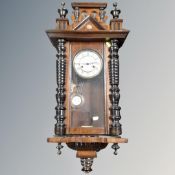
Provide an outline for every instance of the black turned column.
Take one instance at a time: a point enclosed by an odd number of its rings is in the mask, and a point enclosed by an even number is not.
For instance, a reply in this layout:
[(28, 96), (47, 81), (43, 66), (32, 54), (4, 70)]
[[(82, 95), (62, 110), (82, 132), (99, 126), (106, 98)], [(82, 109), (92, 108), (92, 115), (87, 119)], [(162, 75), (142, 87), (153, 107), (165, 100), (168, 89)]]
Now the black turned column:
[(64, 123), (65, 117), (65, 108), (64, 104), (66, 96), (65, 95), (65, 76), (66, 68), (65, 51), (66, 51), (65, 44), (65, 40), (63, 39), (58, 39), (56, 43), (55, 42), (55, 47), (56, 47), (58, 54), (55, 56), (57, 56), (56, 65), (56, 69), (57, 85), (56, 92), (57, 90), (56, 96), (57, 106), (55, 107), (56, 113), (55, 120), (56, 118), (55, 131), (55, 135), (65, 135), (66, 131), (66, 128)]
[(119, 43), (117, 39), (113, 39), (111, 40), (110, 55), (109, 67), (110, 71), (110, 84), (111, 86), (110, 91), (110, 95), (109, 95), (111, 103), (110, 111), (111, 115), (111, 116), (110, 135), (120, 137), (121, 133), (122, 135), (122, 130), (120, 122), (119, 122), (121, 118), (120, 112), (121, 108), (119, 105), (120, 94), (119, 83), (119, 57), (118, 53), (119, 47)]

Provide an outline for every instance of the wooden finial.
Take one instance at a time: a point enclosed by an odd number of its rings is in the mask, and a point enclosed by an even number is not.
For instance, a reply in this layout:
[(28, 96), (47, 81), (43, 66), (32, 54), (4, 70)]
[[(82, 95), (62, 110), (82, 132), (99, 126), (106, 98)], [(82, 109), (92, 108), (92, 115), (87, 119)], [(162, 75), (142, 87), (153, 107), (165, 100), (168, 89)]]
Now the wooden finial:
[(114, 19), (119, 18), (119, 16), (121, 12), (121, 10), (119, 9), (117, 9), (117, 5), (118, 5), (117, 2), (113, 3), (114, 9), (114, 10), (111, 11), (111, 13)]
[(63, 1), (61, 4), (62, 7), (59, 9), (58, 10), (58, 11), (60, 18), (56, 19), (57, 26), (55, 27), (59, 30), (66, 30), (68, 28), (69, 22), (69, 21), (66, 17), (67, 13), (68, 15), (68, 11), (65, 7), (65, 3)]
[(59, 11), (58, 12), (60, 16), (60, 18), (66, 18), (66, 16), (68, 12), (68, 10), (63, 6), (65, 6), (65, 2), (62, 2), (61, 4), (62, 8), (57, 10)]

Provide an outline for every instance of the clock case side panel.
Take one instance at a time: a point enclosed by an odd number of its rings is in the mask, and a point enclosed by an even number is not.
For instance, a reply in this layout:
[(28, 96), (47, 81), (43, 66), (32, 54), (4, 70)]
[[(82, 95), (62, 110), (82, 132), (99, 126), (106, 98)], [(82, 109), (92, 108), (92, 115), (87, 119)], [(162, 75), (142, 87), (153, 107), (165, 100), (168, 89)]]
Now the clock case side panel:
[(70, 54), (70, 43), (71, 42), (67, 41), (65, 46), (66, 48), (66, 74), (65, 81), (66, 79), (65, 84), (65, 91), (66, 95), (65, 104), (66, 109), (65, 112), (65, 116), (66, 132), (67, 136), (70, 133), (69, 128), (70, 127), (69, 125), (70, 119), (69, 110), (70, 106), (69, 108), (70, 103), (69, 105), (70, 92), (69, 94), (70, 90), (70, 67), (71, 63)]
[(106, 69), (105, 72), (105, 86), (106, 90), (105, 88), (106, 94), (105, 93), (106, 97), (106, 104), (105, 106), (106, 110), (105, 108), (106, 112), (106, 134), (109, 135), (109, 128), (111, 123), (110, 116), (110, 110), (109, 110), (111, 105), (109, 97), (110, 93), (110, 81), (109, 76), (110, 78), (109, 74), (110, 76), (109, 68), (110, 52), (109, 50), (110, 46), (109, 47), (110, 43), (105, 42), (104, 45), (104, 49), (105, 65), (106, 65), (105, 68)]
[[(66, 102), (67, 104), (67, 116), (69, 116), (66, 121), (67, 127), (67, 134), (72, 134), (79, 135), (83, 134), (84, 135), (104, 135), (108, 134), (108, 112), (106, 107), (107, 105), (107, 94), (106, 79), (106, 75), (105, 71), (108, 69), (107, 67), (105, 55), (105, 49), (104, 42), (69, 42), (69, 65), (68, 63), (69, 72), (66, 74), (70, 76), (68, 77), (67, 78), (67, 85), (69, 90), (67, 93), (67, 97), (68, 97)], [(71, 124), (72, 121), (71, 116), (71, 103), (70, 105), (71, 96), (70, 92), (71, 88), (71, 78), (72, 64), (72, 60), (78, 51), (80, 51), (84, 49), (91, 49), (99, 53), (103, 59), (104, 65), (104, 123), (103, 127), (84, 128), (82, 127), (72, 127)]]

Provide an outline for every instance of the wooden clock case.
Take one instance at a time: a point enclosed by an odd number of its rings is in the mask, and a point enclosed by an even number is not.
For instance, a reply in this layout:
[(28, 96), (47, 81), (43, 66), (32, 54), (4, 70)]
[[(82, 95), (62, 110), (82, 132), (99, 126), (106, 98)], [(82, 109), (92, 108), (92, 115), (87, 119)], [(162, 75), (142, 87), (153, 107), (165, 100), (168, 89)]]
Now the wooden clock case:
[[(114, 8), (111, 12), (114, 18), (110, 20), (110, 25), (106, 24), (107, 17), (105, 10), (107, 3), (82, 3), (74, 2), (72, 5), (73, 10), (72, 20), (72, 24), (69, 24), (69, 21), (66, 16), (68, 12), (63, 5), (62, 9), (58, 10), (60, 17), (56, 21), (56, 29), (46, 31), (47, 34), (51, 42), (58, 52), (57, 57), (57, 89), (56, 100), (57, 98), (56, 114), (55, 118), (57, 122), (55, 125), (55, 136), (48, 138), (48, 142), (57, 143), (59, 154), (62, 147), (61, 143), (66, 143), (69, 148), (77, 151), (77, 157), (81, 158), (81, 163), (83, 167), (82, 171), (91, 172), (91, 167), (86, 166), (92, 163), (93, 158), (96, 157), (96, 152), (106, 147), (109, 143), (113, 143), (112, 147), (116, 152), (119, 147), (117, 143), (127, 143), (128, 140), (119, 136), (122, 134), (120, 121), (120, 110), (119, 101), (120, 97), (119, 88), (119, 60), (118, 51), (122, 46), (129, 32), (129, 31), (122, 27), (123, 20), (119, 18), (120, 10), (117, 9), (117, 4), (114, 4)], [(72, 127), (71, 107), (70, 103), (71, 95), (71, 77), (70, 73), (72, 68), (72, 60), (79, 51), (84, 49), (91, 49), (97, 52), (102, 57), (104, 66), (103, 74), (104, 82), (104, 105), (103, 103), (104, 111), (104, 116), (103, 125), (100, 127), (85, 128), (81, 127)], [(89, 102), (95, 100), (97, 104), (100, 98), (90, 98)], [(90, 94), (87, 92), (91, 89), (86, 88), (86, 92), (83, 94)], [(91, 88), (90, 83), (88, 88)]]

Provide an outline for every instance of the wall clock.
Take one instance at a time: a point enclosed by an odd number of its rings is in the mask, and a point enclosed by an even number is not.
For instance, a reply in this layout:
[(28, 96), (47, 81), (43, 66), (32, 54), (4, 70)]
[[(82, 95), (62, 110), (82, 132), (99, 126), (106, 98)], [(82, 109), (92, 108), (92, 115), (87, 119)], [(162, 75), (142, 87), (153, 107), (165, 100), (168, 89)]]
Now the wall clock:
[(94, 3), (90, 2), (86, 3), (82, 2), (73, 2), (72, 5), (73, 10), (72, 21), (70, 24), (68, 19), (66, 18), (68, 11), (65, 7), (65, 3), (61, 3), (62, 7), (58, 11), (60, 17), (56, 21), (56, 28), (51, 30), (47, 30), (47, 34), (51, 42), (57, 51), (56, 70), (57, 89), (56, 98), (57, 104), (55, 108), (56, 110), (56, 116), (55, 114), (56, 123), (54, 128), (55, 136), (47, 138), (49, 143), (57, 143), (58, 154), (61, 154), (62, 144), (66, 144), (71, 149), (76, 151), (76, 156), (81, 159), (82, 170), (86, 173), (93, 171), (91, 167), (94, 159), (99, 151), (105, 148), (110, 143), (116, 155), (119, 148), (119, 143), (127, 143), (127, 139), (121, 137), (122, 131), (122, 126), (120, 122), (121, 117), (120, 112), (121, 108), (119, 105), (120, 94), (119, 83), (119, 56), (118, 51), (122, 46), (129, 32), (129, 31), (122, 27), (123, 20), (118, 18), (121, 11), (117, 8), (117, 3), (113, 3), (115, 9), (111, 11), (112, 17), (109, 24), (106, 23), (107, 18), (105, 8), (107, 7), (107, 3)]

